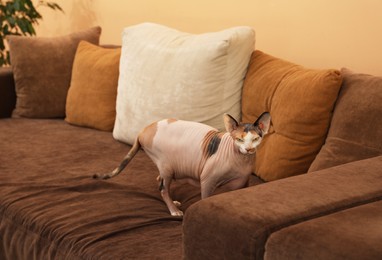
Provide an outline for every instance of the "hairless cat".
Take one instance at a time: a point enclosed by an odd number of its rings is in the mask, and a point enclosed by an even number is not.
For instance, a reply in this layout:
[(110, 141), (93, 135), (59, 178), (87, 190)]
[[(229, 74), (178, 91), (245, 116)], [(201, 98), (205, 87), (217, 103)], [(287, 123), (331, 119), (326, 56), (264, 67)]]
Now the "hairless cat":
[(107, 179), (118, 175), (133, 158), (141, 147), (156, 165), (159, 171), (158, 181), (161, 195), (172, 216), (182, 216), (183, 212), (179, 209), (180, 203), (171, 199), (170, 192), (170, 186), (173, 179), (184, 180), (201, 188), (201, 199), (211, 196), (217, 187), (224, 186), (229, 190), (234, 190), (247, 186), (256, 149), (269, 129), (271, 118), (269, 112), (265, 112), (253, 123), (238, 123), (234, 118), (227, 114), (224, 115), (224, 124), (227, 132), (220, 132), (216, 129), (204, 124), (173, 119), (166, 119), (150, 124), (141, 131), (135, 141), (134, 145), (117, 168), (110, 173), (102, 174), (95, 174), (93, 178)]

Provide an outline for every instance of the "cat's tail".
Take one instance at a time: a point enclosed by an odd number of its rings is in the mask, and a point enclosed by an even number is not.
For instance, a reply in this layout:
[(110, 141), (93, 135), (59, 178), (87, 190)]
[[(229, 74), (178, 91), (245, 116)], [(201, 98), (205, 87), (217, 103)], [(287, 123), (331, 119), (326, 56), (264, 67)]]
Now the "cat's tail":
[(98, 179), (108, 179), (117, 176), (127, 165), (136, 154), (139, 150), (141, 146), (140, 141), (139, 143), (139, 138), (136, 138), (136, 139), (132, 147), (125, 157), (123, 159), (119, 166), (112, 171), (112, 172), (100, 174), (95, 174), (94, 173), (93, 178)]

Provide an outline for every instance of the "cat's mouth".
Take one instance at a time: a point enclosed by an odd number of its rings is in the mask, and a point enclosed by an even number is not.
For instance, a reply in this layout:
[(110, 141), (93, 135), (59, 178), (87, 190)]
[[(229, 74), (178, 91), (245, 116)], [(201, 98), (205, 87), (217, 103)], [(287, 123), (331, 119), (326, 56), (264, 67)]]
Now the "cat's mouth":
[(245, 148), (240, 148), (240, 152), (245, 155), (251, 155), (255, 153), (256, 152), (256, 148), (247, 149)]

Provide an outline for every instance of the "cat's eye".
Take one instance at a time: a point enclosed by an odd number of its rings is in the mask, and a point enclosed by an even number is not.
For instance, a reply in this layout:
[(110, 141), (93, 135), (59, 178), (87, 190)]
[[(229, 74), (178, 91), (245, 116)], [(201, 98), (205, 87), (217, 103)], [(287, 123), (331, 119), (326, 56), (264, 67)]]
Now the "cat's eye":
[(240, 138), (236, 138), (236, 141), (240, 142), (244, 142), (244, 139)]
[(254, 137), (252, 141), (254, 142), (259, 140), (261, 138), (259, 137), (255, 137), (255, 139)]

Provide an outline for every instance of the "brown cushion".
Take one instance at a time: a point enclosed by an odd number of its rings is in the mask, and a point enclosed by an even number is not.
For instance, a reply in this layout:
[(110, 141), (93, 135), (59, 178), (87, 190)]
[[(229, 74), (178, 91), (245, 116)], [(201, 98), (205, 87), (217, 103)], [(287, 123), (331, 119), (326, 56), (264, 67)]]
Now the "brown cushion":
[(341, 85), (342, 80), (339, 70), (319, 70), (307, 69), (303, 67), (271, 56), (259, 51), (255, 51), (251, 59), (243, 89), (242, 107), (243, 121), (252, 123), (262, 112), (267, 111), (271, 112), (273, 128), (263, 141), (257, 152), (253, 170), (258, 176), (267, 181), (274, 180), (299, 174), (306, 173), (308, 169), (324, 142), (335, 102)]
[(65, 106), (67, 91), (69, 87), (74, 56), (79, 42), (83, 39), (98, 45), (101, 32), (101, 27), (95, 27), (90, 29), (60, 37), (45, 38), (41, 37), (7, 36), (10, 52), (11, 62), (13, 69), (16, 88), (17, 100), (14, 112), (15, 116), (40, 118), (61, 117), (65, 117)]
[(66, 121), (72, 124), (90, 127), (106, 131), (111, 131), (114, 125), (116, 110), (116, 100), (119, 72), (119, 61), (121, 52), (120, 48), (116, 49), (110, 49), (104, 48), (82, 41), (79, 45), (76, 54), (73, 66), (71, 83), (69, 88), (66, 106)]
[(344, 78), (343, 85), (336, 104), (330, 128), (326, 142), (309, 169), (309, 172), (318, 170), (353, 161), (368, 158), (375, 156), (382, 155), (382, 78), (364, 74), (353, 73), (347, 69), (341, 69)]

